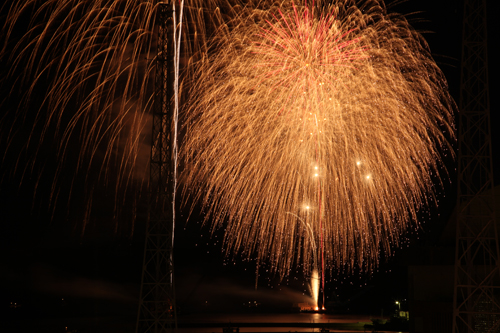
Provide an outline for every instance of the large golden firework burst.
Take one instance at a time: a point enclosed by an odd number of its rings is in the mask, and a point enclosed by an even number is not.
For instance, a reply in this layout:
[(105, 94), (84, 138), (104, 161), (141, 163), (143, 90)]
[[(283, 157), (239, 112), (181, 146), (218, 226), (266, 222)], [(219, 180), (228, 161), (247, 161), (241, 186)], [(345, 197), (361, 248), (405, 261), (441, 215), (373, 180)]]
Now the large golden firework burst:
[(238, 18), (232, 28), (222, 29), (214, 46), (215, 50), (200, 67), (196, 83), (191, 91), (185, 139), (182, 148), (184, 181), (192, 196), (203, 203), (208, 221), (216, 228), (224, 228), (226, 249), (270, 261), (275, 269), (285, 273), (297, 263), (307, 270), (322, 258), (329, 268), (371, 269), (379, 263), (381, 250), (388, 254), (410, 225), (417, 225), (418, 210), (434, 202), (434, 185), (442, 165), (441, 155), (450, 149), (449, 140), (453, 139), (452, 103), (443, 75), (429, 54), (425, 41), (401, 15), (388, 14), (382, 1), (361, 1), (337, 0), (330, 4), (301, 4), (287, 1), (264, 10), (254, 9)]

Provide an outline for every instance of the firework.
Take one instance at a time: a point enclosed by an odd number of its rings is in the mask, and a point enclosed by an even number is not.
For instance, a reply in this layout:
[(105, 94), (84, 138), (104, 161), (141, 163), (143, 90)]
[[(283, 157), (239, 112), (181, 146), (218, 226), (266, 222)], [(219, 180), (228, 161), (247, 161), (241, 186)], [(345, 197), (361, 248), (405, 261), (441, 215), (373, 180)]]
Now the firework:
[[(343, 1), (304, 3), (262, 1), (244, 2), (247, 6), (236, 6), (237, 1), (186, 1), (181, 67), (186, 75), (180, 85), (188, 105), (181, 119), (186, 121), (182, 151), (185, 193), (202, 202), (214, 227), (226, 228), (226, 249), (267, 260), (285, 272), (298, 263), (309, 269), (319, 261), (333, 267), (371, 267), (378, 262), (380, 250), (388, 250), (416, 219), (419, 209), (433, 202), (433, 174), (439, 174), (441, 152), (447, 149), (452, 130), (451, 105), (443, 76), (429, 55), (424, 40), (398, 15), (388, 15), (382, 1)], [(0, 57), (6, 65), (1, 87), (12, 96), (20, 103), (2, 117), (2, 144), (12, 150), (12, 141), (26, 141), (21, 150), (30, 152), (30, 162), (16, 171), (22, 174), (35, 172), (42, 142), (53, 141), (59, 163), (55, 170), (50, 200), (54, 208), (68, 169), (74, 174), (84, 174), (88, 208), (92, 205), (91, 195), (95, 186), (105, 182), (119, 198), (114, 209), (119, 211), (124, 196), (146, 179), (149, 150), (149, 114), (153, 88), (152, 67), (156, 49), (154, 37), (156, 1), (76, 0), (26, 0), (4, 5)], [(26, 125), (32, 129), (25, 138), (19, 129)]]
[(237, 18), (232, 28), (219, 33), (213, 47), (215, 53), (200, 66), (189, 103), (182, 153), (184, 169), (185, 194), (204, 204), (206, 220), (215, 228), (224, 228), (226, 250), (270, 261), (275, 269), (285, 273), (298, 264), (310, 271), (318, 261), (325, 267), (369, 270), (378, 265), (381, 252), (390, 253), (410, 226), (418, 226), (418, 212), (434, 201), (434, 184), (442, 167), (441, 156), (450, 149), (449, 141), (453, 138), (452, 102), (448, 94), (444, 76), (431, 58), (424, 40), (402, 16), (387, 13), (382, 1), (337, 1), (330, 4), (284, 2), (266, 9), (256, 8)]
[[(1, 7), (2, 31), (0, 38), (0, 59), (5, 66), (2, 73), (2, 118), (0, 125), (3, 134), (0, 142), (5, 149), (4, 161), (8, 157), (18, 159), (13, 172), (25, 178), (34, 174), (39, 183), (42, 179), (54, 179), (48, 200), (54, 211), (58, 201), (70, 200), (75, 192), (78, 200), (83, 198), (79, 192), (84, 192), (85, 200), (75, 205), (84, 207), (83, 229), (90, 217), (91, 207), (100, 204), (92, 201), (92, 196), (96, 188), (104, 189), (109, 196), (117, 198), (110, 214), (123, 225), (122, 206), (133, 208), (124, 215), (135, 217), (135, 204), (147, 179), (150, 148), (150, 113), (154, 88), (154, 68), (156, 52), (155, 30), (158, 24), (156, 15), (158, 0), (132, 1), (102, 0), (24, 0), (11, 2)], [(184, 38), (182, 65), (188, 75), (190, 64), (206, 53), (205, 46), (211, 32), (223, 21), (217, 7), (228, 8), (223, 1), (185, 0), (183, 32)], [(55, 168), (47, 167), (49, 155), (41, 153), (48, 145), (57, 162)], [(134, 197), (132, 206), (123, 203), (129, 194)]]

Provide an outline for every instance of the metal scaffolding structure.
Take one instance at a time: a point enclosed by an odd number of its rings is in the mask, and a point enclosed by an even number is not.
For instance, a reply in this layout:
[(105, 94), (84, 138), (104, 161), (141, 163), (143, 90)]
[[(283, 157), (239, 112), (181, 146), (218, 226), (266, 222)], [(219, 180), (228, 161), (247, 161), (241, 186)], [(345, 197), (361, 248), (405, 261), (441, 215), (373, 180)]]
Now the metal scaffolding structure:
[(174, 44), (173, 39), (174, 25), (172, 4), (160, 3), (157, 8), (158, 18), (157, 46), (154, 101), (152, 120), (152, 138), (150, 167), (148, 221), (146, 229), (146, 235), (138, 315), (137, 320), (136, 333), (149, 333), (172, 332), (177, 327), (173, 271), (174, 195), (174, 143), (175, 137), (173, 133), (174, 111), (173, 101), (174, 91)]
[(500, 286), (499, 263), (500, 255), (494, 206), (492, 154), (491, 140), (487, 50), (486, 0), (464, 0), (461, 83), (459, 122), (458, 187), (457, 207), (458, 211), (456, 242), (453, 323), (453, 333), (500, 332)]

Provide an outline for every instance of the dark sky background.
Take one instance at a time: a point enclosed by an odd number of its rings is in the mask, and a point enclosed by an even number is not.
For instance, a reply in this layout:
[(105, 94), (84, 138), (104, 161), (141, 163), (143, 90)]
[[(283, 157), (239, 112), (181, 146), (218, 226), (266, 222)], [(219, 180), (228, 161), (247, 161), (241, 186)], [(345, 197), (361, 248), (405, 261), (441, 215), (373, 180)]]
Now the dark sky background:
[[(46, 208), (51, 179), (43, 179), (34, 199), (33, 194), (36, 175), (32, 175), (19, 186), (19, 176), (10, 175), (14, 155), (8, 155), (2, 160), (0, 190), (0, 312), (6, 313), (11, 301), (21, 303), (25, 312), (31, 314), (61, 314), (65, 311), (84, 316), (127, 315), (134, 321), (137, 305), (142, 264), (146, 210), (144, 198), (139, 200), (135, 229), (127, 222), (115, 232), (113, 223), (106, 222), (107, 213), (96, 217), (97, 221), (82, 234), (77, 218), (71, 211), (72, 207), (58, 206), (54, 215)], [(227, 258), (221, 252), (221, 234), (216, 233), (211, 237), (208, 228), (202, 228), (196, 217), (185, 224), (185, 211), (177, 222), (175, 240), (175, 267), (177, 302), (181, 313), (244, 310), (243, 302), (258, 301), (263, 309), (289, 309), (293, 302), (301, 302), (307, 294), (307, 282), (299, 269), (283, 280), (267, 271), (266, 265), (260, 267), (256, 290), (256, 262)], [(447, 185), (440, 200), (440, 207), (424, 220), (421, 233), (410, 236), (411, 240), (401, 249), (396, 250), (393, 258), (381, 265), (379, 272), (370, 277), (359, 272), (351, 276), (338, 275), (327, 280), (327, 301), (334, 302), (339, 311), (366, 312), (379, 315), (382, 308), (387, 312), (394, 310), (394, 301), (407, 297), (407, 266), (412, 263), (412, 253), (424, 246), (437, 246), (437, 240), (453, 209), (456, 198), (454, 185)], [(452, 95), (458, 103), (459, 88), (462, 16), (462, 0), (412, 0), (395, 6), (394, 11), (409, 14), (408, 18), (418, 30), (427, 31), (424, 35), (430, 46), (434, 58), (446, 75)], [(500, 121), (498, 114), (499, 104), (497, 98), (498, 51), (489, 46), (489, 70), (493, 142), (499, 141), (496, 126)], [(494, 16), (493, 1), (489, 1), (489, 43), (493, 46), (497, 39), (495, 31), (500, 31), (499, 20)], [(103, 206), (113, 201), (113, 196), (102, 192), (97, 199)], [(495, 170), (499, 167), (499, 147), (493, 146)], [(43, 165), (46, 170), (54, 167), (55, 162), (48, 157)], [(455, 181), (454, 163), (449, 163), (451, 181)], [(2, 106), (2, 121), (6, 121), (6, 106)], [(20, 135), (30, 132), (25, 128), (19, 128)], [(2, 100), (6, 96), (5, 83), (2, 87)], [(48, 148), (43, 153), (49, 156), (54, 153)], [(2, 133), (2, 150), (6, 133)], [(78, 200), (73, 200), (73, 205), (78, 206)]]

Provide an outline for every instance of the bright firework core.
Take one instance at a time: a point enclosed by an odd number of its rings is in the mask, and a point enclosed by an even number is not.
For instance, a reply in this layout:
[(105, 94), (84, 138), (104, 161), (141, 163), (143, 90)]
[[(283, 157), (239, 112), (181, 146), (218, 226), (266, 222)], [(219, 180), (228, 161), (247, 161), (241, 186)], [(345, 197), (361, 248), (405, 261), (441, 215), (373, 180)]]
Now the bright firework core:
[(313, 305), (315, 310), (318, 311), (319, 309), (319, 302), (318, 304), (319, 298), (319, 288), (320, 284), (319, 277), (317, 269), (313, 269), (310, 282), (310, 290), (311, 296), (313, 299), (314, 303)]
[(225, 226), (227, 249), (269, 261), (284, 274), (298, 263), (308, 272), (318, 262), (324, 282), (325, 268), (371, 269), (378, 264), (381, 249), (387, 254), (416, 219), (418, 209), (433, 203), (433, 176), (441, 166), (441, 151), (448, 149), (453, 130), (452, 105), (443, 75), (429, 55), (422, 37), (411, 28), (402, 16), (387, 14), (382, 1), (338, 1), (331, 5), (299, 5), (291, 2), (264, 10), (249, 10), (234, 25), (218, 34), (216, 51), (199, 68), (199, 83), (192, 90), (186, 139), (182, 151), (186, 166), (184, 180), (192, 190), (194, 184), (199, 190), (193, 195), (205, 204), (207, 220), (212, 220), (214, 228)]

